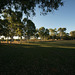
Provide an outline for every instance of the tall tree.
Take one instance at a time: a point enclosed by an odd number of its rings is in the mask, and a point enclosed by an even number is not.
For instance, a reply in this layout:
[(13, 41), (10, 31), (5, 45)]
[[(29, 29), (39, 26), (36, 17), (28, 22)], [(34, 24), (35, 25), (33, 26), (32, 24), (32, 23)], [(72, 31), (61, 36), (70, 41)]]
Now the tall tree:
[(74, 40), (75, 38), (75, 31), (71, 31), (70, 34), (70, 35)]
[(56, 29), (57, 28), (53, 29), (50, 28), (49, 30), (50, 34), (52, 37), (53, 40), (54, 38), (54, 37), (56, 34), (57, 33)]
[(24, 31), (25, 29), (25, 34), (27, 37), (27, 39), (30, 39), (30, 36), (33, 36), (36, 30), (35, 24), (30, 20), (26, 18), (24, 18), (23, 20), (24, 26), (25, 24)]
[(39, 36), (39, 35), (38, 31), (39, 33), (39, 30), (37, 28), (34, 35), (37, 40)]
[(49, 30), (47, 29), (45, 29), (44, 38), (47, 39), (48, 39), (49, 35)]
[(42, 38), (40, 39), (46, 39), (47, 38), (49, 34), (49, 30), (44, 28), (45, 27), (41, 27), (40, 29), (39, 27), (39, 32), (38, 32), (40, 37)]
[[(22, 22), (21, 21), (21, 16), (20, 12), (17, 12), (11, 11), (11, 15), (10, 12), (10, 10), (8, 9), (9, 10), (4, 10), (2, 14), (4, 15), (2, 15), (5, 21), (6, 20), (10, 23), (8, 24), (9, 36), (11, 37), (11, 41), (13, 41), (13, 36), (16, 35), (20, 36), (21, 37), (23, 29), (22, 31), (23, 26), (24, 27)], [(19, 16), (18, 17), (18, 15), (19, 15)]]
[(17, 22), (19, 23), (16, 23), (15, 29), (16, 27), (15, 34), (16, 35), (19, 37), (20, 37), (20, 44), (22, 41), (22, 37), (24, 33), (24, 27), (23, 23)]
[(44, 39), (45, 28), (44, 27), (40, 27), (42, 28), (39, 28), (39, 36), (42, 38), (40, 39)]
[(64, 31), (66, 31), (66, 28), (60, 28), (58, 29), (60, 36), (60, 40), (63, 36)]

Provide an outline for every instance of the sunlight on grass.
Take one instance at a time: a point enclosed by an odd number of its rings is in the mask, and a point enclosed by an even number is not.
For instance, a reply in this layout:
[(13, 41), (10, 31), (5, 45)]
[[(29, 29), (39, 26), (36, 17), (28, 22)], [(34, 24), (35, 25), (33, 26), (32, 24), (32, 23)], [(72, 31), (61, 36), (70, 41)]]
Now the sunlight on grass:
[[(75, 49), (75, 41), (58, 41), (54, 42), (40, 42), (28, 43), (24, 43), (24, 45), (27, 45), (22, 47), (30, 48), (34, 48), (35, 46), (42, 47), (49, 47), (62, 48), (70, 48)], [(29, 45), (30, 45), (30, 46), (26, 46)], [(31, 45), (32, 45), (33, 46), (31, 46)]]
[[(48, 47), (61, 48), (68, 48), (75, 49), (75, 40), (73, 41), (59, 41), (47, 42), (31, 42), (27, 43), (19, 44), (19, 47), (28, 48), (43, 47)], [(5, 44), (5, 46), (9, 45), (10, 46), (14, 46), (16, 49), (18, 47), (18, 43), (17, 45), (11, 44)]]

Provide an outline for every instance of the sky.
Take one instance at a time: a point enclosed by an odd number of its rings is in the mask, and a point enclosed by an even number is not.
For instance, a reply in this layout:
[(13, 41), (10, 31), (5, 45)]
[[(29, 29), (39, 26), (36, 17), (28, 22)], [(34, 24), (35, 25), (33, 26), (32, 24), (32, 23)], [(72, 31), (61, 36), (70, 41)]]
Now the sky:
[(52, 29), (56, 28), (57, 29), (61, 27), (63, 28), (64, 26), (67, 30), (65, 31), (68, 33), (71, 31), (75, 30), (75, 0), (61, 0), (64, 2), (64, 6), (61, 7), (61, 6), (58, 8), (59, 9), (47, 14), (46, 16), (40, 15), (39, 9), (37, 7), (36, 12), (36, 16), (32, 17), (34, 18), (31, 17), (31, 19), (35, 24), (36, 28), (44, 27), (49, 29), (50, 28), (54, 28)]

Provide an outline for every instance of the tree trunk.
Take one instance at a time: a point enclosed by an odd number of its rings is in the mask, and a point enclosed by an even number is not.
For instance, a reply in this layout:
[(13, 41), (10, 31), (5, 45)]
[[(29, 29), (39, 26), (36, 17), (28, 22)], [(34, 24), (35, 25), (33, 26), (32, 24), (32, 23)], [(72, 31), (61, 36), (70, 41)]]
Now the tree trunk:
[(28, 35), (27, 38), (28, 41), (30, 39), (30, 35)]
[(14, 40), (13, 41), (13, 36), (11, 36), (11, 40), (10, 42), (11, 44)]
[(20, 38), (20, 44), (22, 44), (22, 35)]
[(60, 34), (60, 41), (62, 38), (62, 31)]
[(8, 40), (8, 36), (7, 39), (7, 45), (9, 43)]
[(54, 36), (52, 36), (53, 41), (54, 40)]
[[(0, 42), (1, 44), (1, 40), (0, 38)], [(1, 39), (1, 35), (0, 37)]]

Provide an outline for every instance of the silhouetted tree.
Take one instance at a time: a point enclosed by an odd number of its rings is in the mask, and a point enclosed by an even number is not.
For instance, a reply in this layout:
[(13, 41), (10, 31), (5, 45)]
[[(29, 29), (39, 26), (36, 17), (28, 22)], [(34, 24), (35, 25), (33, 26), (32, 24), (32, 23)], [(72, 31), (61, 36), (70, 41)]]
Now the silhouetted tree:
[(26, 18), (25, 19), (24, 17), (23, 22), (25, 26), (24, 28), (25, 32), (25, 35), (27, 35), (27, 39), (30, 39), (30, 36), (33, 36), (35, 34), (36, 28), (34, 23), (30, 20)]
[(45, 27), (41, 27), (40, 29), (39, 27), (39, 32), (38, 32), (40, 37), (42, 38), (40, 39), (46, 39), (47, 38), (49, 34), (49, 30), (44, 28)]
[(45, 29), (44, 38), (47, 39), (48, 39), (49, 35), (49, 30), (47, 29)]
[(75, 38), (75, 31), (71, 31), (70, 34), (70, 35), (74, 40)]
[(60, 5), (62, 6), (63, 4), (62, 0), (0, 0), (0, 11), (3, 9), (9, 8), (10, 10), (10, 14), (13, 7), (16, 11), (19, 10), (24, 11), (25, 14), (30, 15), (30, 13), (31, 11), (34, 16), (35, 14), (35, 8), (38, 4), (38, 7), (42, 9), (41, 14), (47, 14), (47, 13), (52, 11), (53, 10), (57, 10)]
[(66, 28), (60, 28), (58, 29), (60, 36), (60, 41), (63, 35), (64, 31), (66, 31)]
[(37, 28), (34, 35), (37, 40), (39, 36), (39, 35), (38, 31), (39, 33), (39, 30)]
[(39, 28), (39, 35), (43, 40), (44, 38), (45, 28), (44, 27), (40, 27), (42, 28)]
[[(7, 25), (7, 28), (9, 30), (9, 36), (11, 37), (11, 41), (13, 41), (13, 37), (14, 35), (17, 35), (19, 36), (22, 37), (23, 28), (24, 26), (23, 26), (23, 23), (21, 22), (21, 16), (20, 16), (20, 12), (13, 12), (12, 10), (10, 15), (10, 10), (4, 10), (3, 13), (2, 13), (3, 15), (2, 15), (4, 19), (3, 20), (7, 20), (9, 24)], [(19, 15), (19, 16), (18, 15)], [(5, 22), (6, 23), (6, 22)], [(5, 24), (6, 25), (6, 24)], [(4, 36), (5, 36), (5, 35)]]
[(52, 37), (53, 40), (54, 38), (55, 35), (56, 37), (57, 30), (56, 32), (56, 27), (55, 29), (51, 29), (51, 27), (49, 30), (50, 34)]

